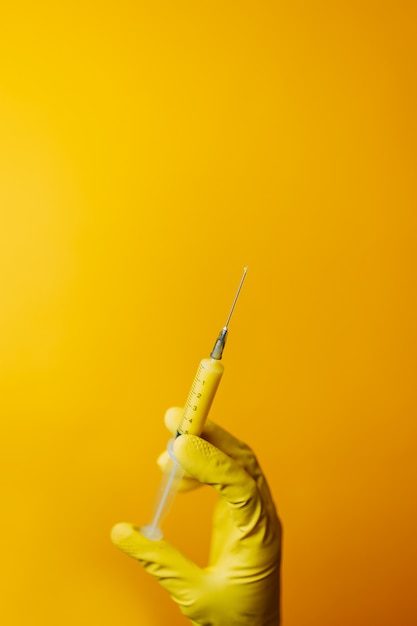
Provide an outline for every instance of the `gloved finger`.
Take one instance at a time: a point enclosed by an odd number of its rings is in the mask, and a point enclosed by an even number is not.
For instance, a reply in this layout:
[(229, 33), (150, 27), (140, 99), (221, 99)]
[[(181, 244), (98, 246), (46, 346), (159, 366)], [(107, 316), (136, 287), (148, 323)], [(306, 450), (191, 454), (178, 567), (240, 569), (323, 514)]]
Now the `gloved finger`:
[(193, 435), (181, 435), (175, 440), (173, 448), (175, 456), (187, 472), (203, 483), (213, 486), (228, 503), (236, 526), (244, 533), (248, 533), (265, 519), (266, 511), (255, 480), (247, 473), (243, 467), (219, 449), (203, 439)]
[(276, 513), (275, 505), (267, 482), (261, 468), (253, 451), (250, 447), (217, 424), (211, 420), (207, 420), (203, 432), (202, 437), (240, 464), (252, 477), (255, 481), (261, 495), (262, 499), (270, 514), (275, 517)]
[(128, 555), (140, 561), (146, 571), (156, 577), (159, 582), (171, 595), (178, 604), (186, 606), (190, 599), (193, 587), (201, 579), (201, 571), (199, 567), (188, 559), (176, 548), (164, 540), (152, 541), (142, 535), (139, 528), (131, 524), (125, 523), (118, 523), (111, 530), (111, 540), (115, 545)]
[[(276, 511), (270, 490), (262, 471), (254, 454), (251, 448), (211, 420), (207, 420), (201, 436), (243, 466), (256, 482), (265, 505), (272, 516), (276, 517)], [(172, 407), (165, 412), (165, 424), (171, 433), (175, 435), (184, 410), (180, 407)]]
[(172, 435), (176, 434), (180, 421), (184, 411), (183, 407), (170, 407), (165, 413), (164, 417), (164, 421), (165, 425)]
[[(183, 493), (199, 487), (201, 483), (189, 475), (190, 474), (185, 473), (180, 482), (178, 487), (178, 491)], [(157, 463), (162, 472), (164, 472), (167, 464), (170, 460), (170, 455), (166, 449), (164, 452), (160, 454), (157, 460)]]
[[(183, 414), (184, 410), (182, 407), (171, 407), (165, 412), (164, 421), (166, 426), (172, 435), (176, 435), (178, 426)], [(178, 491), (181, 492), (186, 492), (198, 488), (201, 484), (186, 473), (185, 473), (179, 484)], [(169, 455), (166, 449), (157, 459), (157, 463), (163, 473), (164, 472), (166, 464), (169, 460)]]

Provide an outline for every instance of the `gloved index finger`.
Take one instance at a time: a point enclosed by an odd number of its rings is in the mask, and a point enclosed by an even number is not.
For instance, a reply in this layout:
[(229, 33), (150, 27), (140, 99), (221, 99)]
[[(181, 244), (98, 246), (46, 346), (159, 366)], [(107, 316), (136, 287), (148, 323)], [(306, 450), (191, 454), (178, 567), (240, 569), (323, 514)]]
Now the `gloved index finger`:
[(174, 453), (178, 460), (187, 472), (203, 483), (213, 486), (227, 502), (231, 508), (234, 521), (237, 527), (246, 534), (255, 528), (267, 515), (255, 480), (246, 472), (244, 468), (219, 449), (203, 439), (193, 435), (182, 435), (174, 441)]
[[(263, 501), (271, 516), (276, 516), (276, 510), (270, 490), (266, 480), (256, 458), (251, 448), (220, 426), (214, 422), (208, 419), (206, 422), (201, 436), (234, 460), (242, 466), (252, 477), (255, 481), (257, 485)], [(165, 424), (172, 434), (176, 432), (184, 410), (180, 407), (170, 407), (165, 414)]]
[(240, 464), (252, 477), (256, 482), (262, 498), (265, 505), (272, 514), (276, 515), (276, 511), (271, 492), (261, 468), (254, 453), (250, 447), (217, 424), (211, 420), (207, 420), (202, 437)]

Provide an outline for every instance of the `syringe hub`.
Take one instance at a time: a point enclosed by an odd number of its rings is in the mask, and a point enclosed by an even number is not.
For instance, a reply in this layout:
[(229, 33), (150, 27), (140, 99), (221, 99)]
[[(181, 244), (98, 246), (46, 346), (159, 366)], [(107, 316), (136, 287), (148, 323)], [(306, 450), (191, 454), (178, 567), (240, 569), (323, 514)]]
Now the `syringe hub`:
[(226, 325), (220, 332), (217, 338), (212, 351), (210, 355), (211, 358), (217, 360), (221, 360), (226, 341), (227, 335), (228, 330)]

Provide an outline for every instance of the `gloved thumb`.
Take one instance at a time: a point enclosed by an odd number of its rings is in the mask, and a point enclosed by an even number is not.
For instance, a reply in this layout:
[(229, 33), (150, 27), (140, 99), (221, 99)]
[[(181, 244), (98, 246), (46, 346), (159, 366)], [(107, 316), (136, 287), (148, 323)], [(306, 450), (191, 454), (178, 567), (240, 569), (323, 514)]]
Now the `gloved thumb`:
[(111, 540), (117, 547), (130, 556), (139, 560), (147, 572), (155, 576), (160, 583), (171, 595), (174, 600), (182, 607), (189, 606), (195, 596), (192, 589), (198, 584), (202, 573), (199, 567), (168, 542), (164, 540), (153, 541), (148, 539), (140, 533), (140, 529), (132, 524), (120, 523), (114, 526), (111, 532)]

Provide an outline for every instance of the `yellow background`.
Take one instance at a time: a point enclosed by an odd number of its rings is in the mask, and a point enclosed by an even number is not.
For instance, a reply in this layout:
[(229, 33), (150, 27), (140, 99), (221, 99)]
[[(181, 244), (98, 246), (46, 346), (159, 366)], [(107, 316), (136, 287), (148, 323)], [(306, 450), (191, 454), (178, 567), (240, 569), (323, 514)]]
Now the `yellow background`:
[[(283, 619), (284, 626), (411, 626), (417, 624), (416, 600), (416, 417), (416, 9), (412, 0), (328, 2), (168, 1), (40, 2), (3, 3), (0, 24), (0, 240), (1, 584), (0, 621), (7, 626), (187, 624), (162, 588), (109, 543), (109, 530), (116, 521), (146, 522), (160, 475), (154, 461), (168, 437), (161, 420), (166, 407), (183, 403), (199, 360), (208, 353), (226, 315), (244, 264), (250, 268), (231, 329), (224, 361), (226, 370), (211, 416), (253, 446), (268, 477), (284, 524)], [(207, 488), (178, 499), (166, 526), (166, 536), (202, 565), (207, 551), (213, 494)]]

